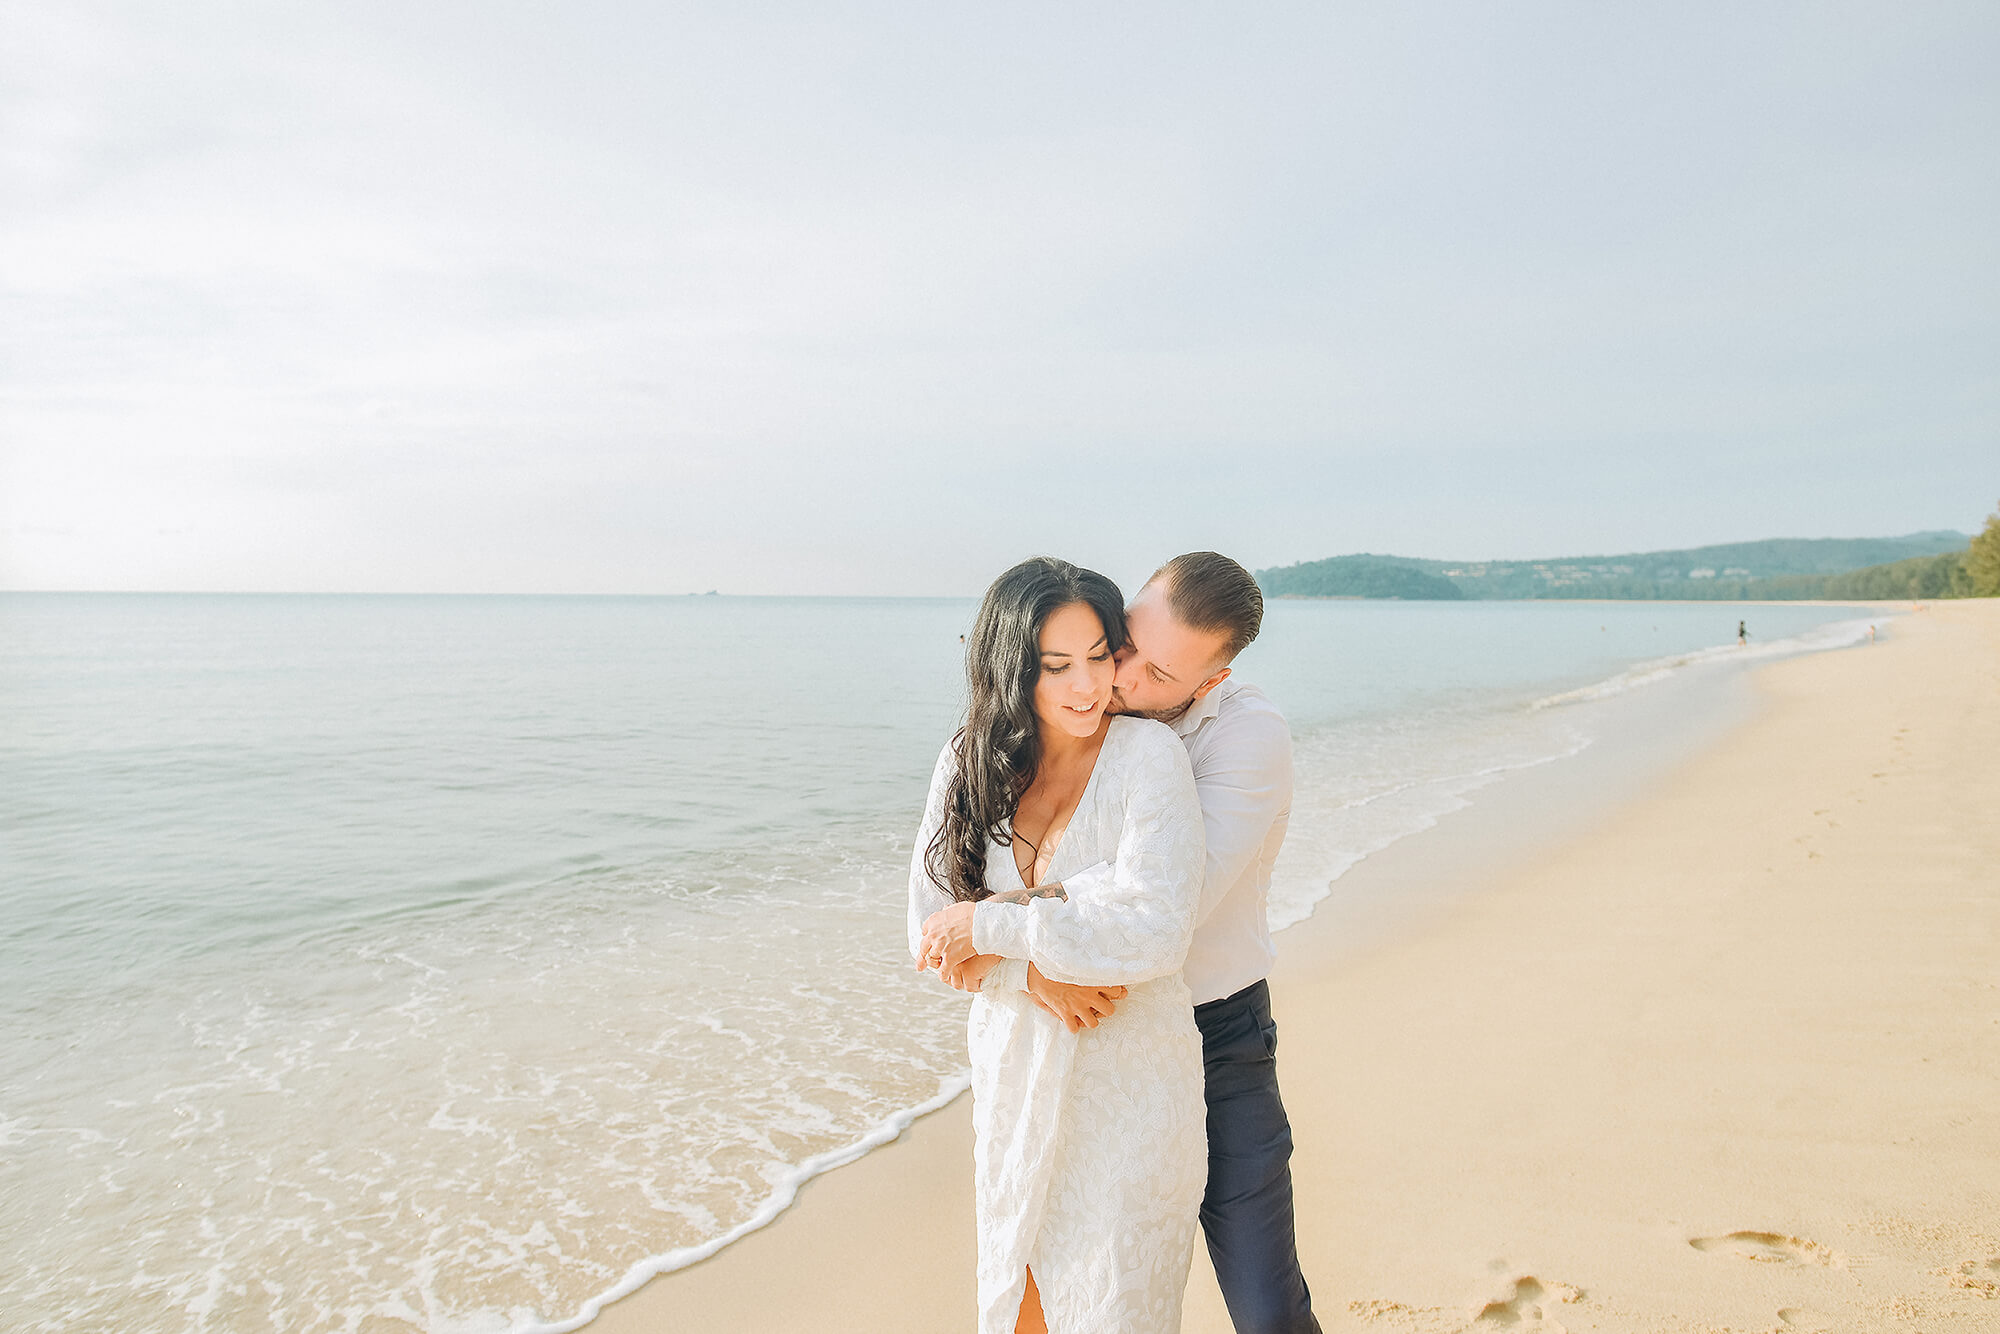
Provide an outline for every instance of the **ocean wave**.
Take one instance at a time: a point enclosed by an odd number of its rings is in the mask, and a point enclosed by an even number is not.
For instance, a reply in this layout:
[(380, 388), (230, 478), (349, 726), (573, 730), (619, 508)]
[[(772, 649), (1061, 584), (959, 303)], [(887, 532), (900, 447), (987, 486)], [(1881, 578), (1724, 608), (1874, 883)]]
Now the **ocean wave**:
[[(594, 1320), (606, 1306), (636, 1291), (653, 1278), (682, 1269), (713, 1256), (727, 1246), (777, 1220), (793, 1204), (800, 1189), (813, 1178), (858, 1160), (874, 1149), (896, 1141), (917, 1119), (948, 1106), (970, 1087), (970, 1073), (941, 1080), (938, 1093), (927, 1101), (897, 1110), (850, 1144), (810, 1157), (784, 1175), (752, 1215), (725, 1232), (703, 1242), (651, 1256), (632, 1265), (616, 1284), (587, 1300), (574, 1316), (554, 1323), (528, 1317), (504, 1326), (505, 1334), (568, 1334)], [(435, 1334), (489, 1334), (491, 1325), (450, 1322), (431, 1326)]]
[(1488, 717), (1446, 717), (1418, 729), (1379, 723), (1352, 725), (1302, 739), (1296, 749), (1294, 807), (1286, 843), (1274, 871), (1267, 911), (1273, 933), (1308, 919), (1341, 877), (1369, 858), (1471, 805), (1474, 793), (1510, 775), (1572, 757), (1593, 743), (1593, 738), (1566, 719), (1502, 714)]
[(1637, 663), (1601, 681), (1536, 699), (1529, 708), (1540, 710), (1607, 698), (1667, 679), (1686, 669), (1732, 664), (1740, 665), (1853, 646), (1867, 639), (1870, 629), (1882, 626), (1887, 618), (1859, 618), (1828, 623), (1799, 634), (1769, 641), (1715, 645)]

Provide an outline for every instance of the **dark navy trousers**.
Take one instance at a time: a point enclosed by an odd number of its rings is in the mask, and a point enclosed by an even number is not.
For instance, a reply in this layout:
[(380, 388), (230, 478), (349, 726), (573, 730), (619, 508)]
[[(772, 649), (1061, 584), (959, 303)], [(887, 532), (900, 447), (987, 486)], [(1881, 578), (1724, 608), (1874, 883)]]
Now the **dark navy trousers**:
[(1231, 996), (1195, 1007), (1194, 1014), (1203, 1040), (1210, 1175), (1199, 1215), (1216, 1275), (1237, 1334), (1321, 1334), (1297, 1257), (1290, 1169), (1292, 1139), (1275, 1072), (1276, 1027), (1270, 1013), (1268, 983), (1260, 981)]

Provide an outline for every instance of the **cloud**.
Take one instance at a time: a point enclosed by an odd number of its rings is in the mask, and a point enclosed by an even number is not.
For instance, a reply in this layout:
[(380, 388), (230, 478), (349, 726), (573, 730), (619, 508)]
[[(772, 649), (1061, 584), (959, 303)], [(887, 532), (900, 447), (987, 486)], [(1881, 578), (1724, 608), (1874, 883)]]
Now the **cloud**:
[[(1364, 546), (1477, 555), (1961, 523), (1956, 473), (1975, 474), (2000, 419), (1995, 318), (1993, 16), (1980, 7), (1697, 7), (1646, 15), (1594, 6), (1371, 6), (1169, 16), (1122, 5), (972, 15), (890, 5), (826, 12), (645, 6), (304, 6), (269, 12), (199, 5), (65, 8), (28, 17), (0, 64), (0, 301), (0, 472), (8, 586), (971, 591), (1024, 549), (1103, 550), (1109, 565), (1215, 540), (1263, 563)], [(1916, 440), (1938, 480), (1913, 491), (1891, 452)]]

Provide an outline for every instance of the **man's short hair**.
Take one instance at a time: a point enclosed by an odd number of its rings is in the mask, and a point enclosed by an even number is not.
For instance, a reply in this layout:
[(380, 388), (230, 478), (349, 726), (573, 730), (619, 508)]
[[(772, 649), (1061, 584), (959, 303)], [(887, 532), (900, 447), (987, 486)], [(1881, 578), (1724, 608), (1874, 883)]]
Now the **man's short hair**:
[(1147, 582), (1160, 584), (1174, 617), (1197, 632), (1222, 634), (1225, 642), (1222, 663), (1230, 662), (1259, 634), (1265, 598), (1252, 574), (1235, 561), (1218, 553), (1204, 551), (1179, 555), (1161, 566)]

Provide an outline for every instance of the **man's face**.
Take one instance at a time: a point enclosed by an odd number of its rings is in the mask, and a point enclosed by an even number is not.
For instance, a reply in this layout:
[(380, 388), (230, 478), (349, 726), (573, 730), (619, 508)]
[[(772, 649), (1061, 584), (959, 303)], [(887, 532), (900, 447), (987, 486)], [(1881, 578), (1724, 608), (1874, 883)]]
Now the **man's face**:
[(1168, 720), (1181, 714), (1198, 694), (1214, 687), (1227, 672), (1222, 660), (1226, 640), (1222, 634), (1194, 631), (1175, 618), (1158, 583), (1148, 583), (1127, 608), (1128, 643), (1116, 656), (1112, 711)]

